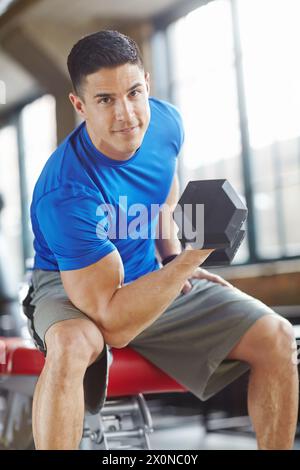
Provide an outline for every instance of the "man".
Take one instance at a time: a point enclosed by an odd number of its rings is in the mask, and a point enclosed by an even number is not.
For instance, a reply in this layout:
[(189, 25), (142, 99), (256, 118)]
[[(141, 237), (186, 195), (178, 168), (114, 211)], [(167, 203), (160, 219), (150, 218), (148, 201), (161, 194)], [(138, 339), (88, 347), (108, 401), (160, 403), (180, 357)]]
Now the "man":
[[(31, 209), (31, 214), (36, 255), (31, 288), (24, 302), (32, 335), (37, 345), (46, 355), (45, 366), (36, 387), (33, 406), (33, 432), (37, 449), (76, 449), (81, 439), (85, 398), (88, 405), (88, 384), (94, 383), (98, 397), (91, 397), (90, 411), (96, 411), (103, 403), (107, 370), (107, 347), (121, 348), (128, 344), (184, 385), (202, 400), (207, 399), (250, 368), (249, 410), (260, 449), (292, 449), (297, 416), (297, 369), (292, 360), (294, 337), (291, 325), (259, 301), (234, 288), (223, 279), (198, 267), (212, 251), (187, 249), (181, 250), (172, 216), (178, 197), (176, 162), (183, 140), (182, 122), (177, 109), (168, 103), (149, 97), (149, 74), (145, 73), (138, 49), (133, 40), (115, 31), (101, 31), (82, 39), (73, 47), (68, 58), (68, 67), (73, 86), (69, 99), (83, 121), (59, 146), (47, 162), (36, 184)], [(142, 219), (139, 238), (132, 217), (141, 205), (150, 213), (150, 223)], [(151, 212), (152, 206), (161, 208), (165, 202), (170, 212)], [(155, 248), (162, 259), (163, 268), (156, 260)], [(169, 237), (161, 236), (169, 228)]]

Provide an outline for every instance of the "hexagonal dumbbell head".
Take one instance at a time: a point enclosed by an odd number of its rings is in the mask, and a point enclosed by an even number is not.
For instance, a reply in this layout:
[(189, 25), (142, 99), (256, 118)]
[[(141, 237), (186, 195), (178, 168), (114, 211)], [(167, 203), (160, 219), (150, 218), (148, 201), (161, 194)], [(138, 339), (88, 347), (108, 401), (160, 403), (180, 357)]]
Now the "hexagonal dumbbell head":
[(218, 249), (212, 252), (205, 260), (201, 265), (203, 267), (209, 267), (226, 266), (230, 264), (233, 259), (243, 240), (245, 236), (246, 232), (245, 230), (240, 230), (232, 246), (225, 249)]
[(174, 212), (174, 219), (179, 228), (178, 237), (184, 246), (187, 242), (195, 249), (207, 249), (211, 248), (220, 249), (225, 249), (232, 246), (241, 228), (247, 217), (247, 208), (242, 201), (230, 183), (224, 179), (216, 180), (199, 180), (189, 182), (187, 186), (179, 200)]

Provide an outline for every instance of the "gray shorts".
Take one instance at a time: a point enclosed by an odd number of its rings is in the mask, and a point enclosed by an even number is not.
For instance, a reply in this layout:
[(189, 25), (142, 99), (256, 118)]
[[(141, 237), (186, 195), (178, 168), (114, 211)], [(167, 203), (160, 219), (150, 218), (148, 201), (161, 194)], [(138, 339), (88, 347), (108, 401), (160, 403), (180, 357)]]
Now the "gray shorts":
[[(268, 314), (274, 314), (274, 311), (258, 300), (234, 288), (227, 287), (205, 280), (192, 280), (193, 288), (188, 294), (179, 294), (159, 318), (131, 342), (130, 346), (184, 386), (202, 400), (207, 400), (250, 368), (247, 363), (235, 360), (225, 360), (228, 354), (257, 319)], [(50, 326), (63, 320), (88, 317), (74, 306), (69, 300), (63, 287), (59, 272), (53, 271), (34, 270), (32, 276), (32, 287), (23, 304), (25, 313), (28, 317), (28, 327), (37, 347), (46, 354), (45, 335)], [(112, 357), (110, 348), (106, 347), (95, 363), (87, 369), (84, 380), (84, 385), (86, 409), (92, 413), (96, 413), (105, 401), (109, 367)]]

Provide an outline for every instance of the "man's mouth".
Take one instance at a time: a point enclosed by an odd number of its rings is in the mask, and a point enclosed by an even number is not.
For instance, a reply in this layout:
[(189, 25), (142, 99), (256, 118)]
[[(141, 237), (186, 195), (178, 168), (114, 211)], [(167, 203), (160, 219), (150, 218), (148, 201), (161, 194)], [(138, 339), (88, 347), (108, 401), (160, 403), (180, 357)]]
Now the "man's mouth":
[(128, 134), (132, 132), (135, 132), (133, 131), (139, 127), (137, 126), (131, 126), (133, 127), (124, 128), (119, 130), (113, 131), (116, 132), (126, 134)]

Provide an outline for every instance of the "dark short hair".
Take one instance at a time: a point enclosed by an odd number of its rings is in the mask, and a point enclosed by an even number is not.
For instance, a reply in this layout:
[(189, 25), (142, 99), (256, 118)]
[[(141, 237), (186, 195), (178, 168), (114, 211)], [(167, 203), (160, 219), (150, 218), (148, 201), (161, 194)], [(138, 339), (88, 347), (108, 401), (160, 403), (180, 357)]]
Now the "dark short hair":
[(143, 70), (143, 61), (138, 47), (135, 41), (129, 37), (117, 31), (107, 30), (103, 30), (84, 37), (79, 40), (72, 48), (67, 59), (67, 65), (74, 90), (78, 95), (81, 90), (81, 86), (83, 81), (86, 76), (95, 72), (104, 67), (110, 68), (126, 64), (127, 63), (136, 64)]

